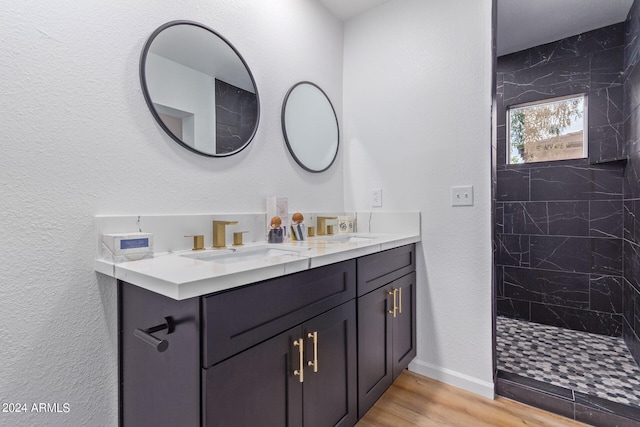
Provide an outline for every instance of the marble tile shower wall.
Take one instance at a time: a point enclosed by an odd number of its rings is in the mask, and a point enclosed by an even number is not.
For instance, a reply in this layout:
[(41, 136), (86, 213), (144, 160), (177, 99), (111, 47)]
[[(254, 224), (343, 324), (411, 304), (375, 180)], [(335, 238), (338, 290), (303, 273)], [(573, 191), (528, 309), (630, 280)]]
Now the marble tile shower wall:
[[(616, 161), (625, 158), (623, 92), (625, 34), (624, 22), (559, 41), (498, 58), (497, 88), (496, 241), (496, 289), (498, 314), (571, 329), (615, 336), (623, 335), (623, 162)], [(506, 107), (554, 97), (584, 93), (588, 95), (589, 159), (533, 163), (521, 165), (506, 165)]]
[(623, 236), (624, 270), (623, 294), (624, 298), (623, 315), (623, 337), (635, 360), (640, 366), (640, 186), (640, 99), (638, 95), (640, 91), (640, 27), (640, 0), (636, 0), (631, 9), (625, 24), (625, 78), (624, 82), (625, 104), (625, 129), (628, 151), (628, 158), (624, 178), (624, 232)]

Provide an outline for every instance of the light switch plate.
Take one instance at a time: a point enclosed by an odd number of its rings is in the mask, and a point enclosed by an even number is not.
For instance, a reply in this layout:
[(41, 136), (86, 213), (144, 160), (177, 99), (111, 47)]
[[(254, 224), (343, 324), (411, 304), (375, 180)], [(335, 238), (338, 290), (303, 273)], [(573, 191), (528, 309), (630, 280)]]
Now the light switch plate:
[(473, 206), (474, 202), (473, 198), (473, 188), (472, 184), (467, 186), (457, 186), (451, 187), (451, 206)]
[(371, 189), (371, 194), (370, 192), (371, 198), (371, 207), (382, 207), (382, 189), (378, 188), (373, 188), (375, 189)]

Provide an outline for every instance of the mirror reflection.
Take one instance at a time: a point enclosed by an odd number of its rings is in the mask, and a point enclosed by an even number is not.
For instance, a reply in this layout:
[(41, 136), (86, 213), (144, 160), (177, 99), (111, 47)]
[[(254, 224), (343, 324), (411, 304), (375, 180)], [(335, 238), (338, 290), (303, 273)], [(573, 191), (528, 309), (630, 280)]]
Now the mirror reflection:
[(259, 119), (259, 99), (254, 79), (244, 60), (230, 43), (212, 30), (198, 23), (187, 21), (172, 21), (158, 28), (150, 37), (143, 50), (140, 67), (140, 76), (145, 99), (154, 117), (162, 128), (177, 142), (193, 152), (207, 156), (228, 156), (239, 152), (249, 144), (256, 132)]
[(310, 82), (300, 82), (293, 86), (286, 96), (283, 104), (282, 121), (283, 132), (288, 149), (298, 164), (306, 170), (312, 172), (321, 172), (328, 169), (334, 161), (337, 155), (339, 143), (339, 129), (336, 114), (328, 97), (318, 86)]

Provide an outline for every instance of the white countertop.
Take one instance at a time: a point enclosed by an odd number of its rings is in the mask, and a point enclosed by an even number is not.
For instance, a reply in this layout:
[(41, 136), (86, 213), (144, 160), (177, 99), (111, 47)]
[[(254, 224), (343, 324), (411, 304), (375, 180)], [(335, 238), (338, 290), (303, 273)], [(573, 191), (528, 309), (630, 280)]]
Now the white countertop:
[(96, 271), (177, 300), (192, 298), (264, 280), (347, 260), (421, 241), (419, 233), (397, 234), (370, 234), (356, 233), (354, 235), (367, 238), (352, 242), (331, 241), (332, 238), (343, 238), (348, 235), (340, 235), (312, 238), (306, 241), (278, 244), (254, 243), (243, 246), (238, 252), (260, 246), (292, 251), (286, 255), (228, 263), (197, 259), (189, 256), (206, 256), (219, 250), (209, 249), (202, 251), (183, 251), (167, 253), (156, 253), (153, 258), (117, 263), (98, 258), (95, 262)]

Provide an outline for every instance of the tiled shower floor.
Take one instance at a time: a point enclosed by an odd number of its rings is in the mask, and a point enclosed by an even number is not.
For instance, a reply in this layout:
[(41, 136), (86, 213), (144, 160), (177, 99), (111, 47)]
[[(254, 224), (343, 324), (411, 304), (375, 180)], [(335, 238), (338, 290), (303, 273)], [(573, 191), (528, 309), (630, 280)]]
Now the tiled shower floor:
[(497, 317), (497, 347), (498, 369), (583, 393), (631, 406), (640, 407), (640, 369), (633, 360), (622, 338), (611, 337), (581, 332), (502, 317)]

